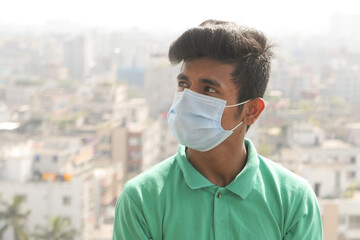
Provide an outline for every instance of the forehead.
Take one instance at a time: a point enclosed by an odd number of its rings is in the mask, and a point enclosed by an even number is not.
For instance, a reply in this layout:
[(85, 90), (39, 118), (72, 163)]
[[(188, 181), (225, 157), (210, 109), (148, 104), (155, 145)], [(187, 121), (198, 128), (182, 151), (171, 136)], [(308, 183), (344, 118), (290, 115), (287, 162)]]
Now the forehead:
[(227, 82), (232, 83), (232, 74), (236, 67), (232, 64), (225, 63), (209, 58), (198, 58), (200, 59), (186, 60), (182, 67), (181, 72), (186, 75), (191, 79), (189, 80), (195, 80), (199, 78), (209, 78), (218, 81), (222, 84), (227, 84)]

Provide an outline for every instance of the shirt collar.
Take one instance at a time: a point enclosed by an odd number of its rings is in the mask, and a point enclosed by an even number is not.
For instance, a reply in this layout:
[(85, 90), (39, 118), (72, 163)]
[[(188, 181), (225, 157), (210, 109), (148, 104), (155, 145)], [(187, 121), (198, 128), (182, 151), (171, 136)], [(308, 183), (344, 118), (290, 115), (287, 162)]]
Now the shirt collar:
[(183, 172), (184, 177), (187, 184), (191, 189), (198, 189), (214, 185), (191, 165), (186, 156), (186, 147), (182, 145), (179, 145), (178, 150), (176, 157), (178, 163), (182, 172)]
[(259, 159), (257, 154), (256, 149), (252, 142), (249, 139), (245, 138), (245, 146), (247, 150), (247, 161), (245, 166), (242, 171), (238, 174), (234, 180), (225, 187), (226, 188), (237, 195), (244, 199), (246, 199), (249, 195), (253, 189), (255, 185), (259, 167)]
[[(253, 144), (249, 139), (245, 138), (245, 144), (247, 151), (247, 161), (245, 166), (232, 182), (228, 184), (225, 188), (244, 199), (246, 199), (253, 189), (255, 184), (259, 166), (259, 161), (256, 150)], [(184, 145), (179, 145), (178, 150), (176, 157), (178, 163), (180, 168), (183, 173), (186, 182), (188, 186), (192, 189), (198, 189), (211, 186), (215, 186), (199, 172), (193, 167), (186, 157), (186, 149)]]

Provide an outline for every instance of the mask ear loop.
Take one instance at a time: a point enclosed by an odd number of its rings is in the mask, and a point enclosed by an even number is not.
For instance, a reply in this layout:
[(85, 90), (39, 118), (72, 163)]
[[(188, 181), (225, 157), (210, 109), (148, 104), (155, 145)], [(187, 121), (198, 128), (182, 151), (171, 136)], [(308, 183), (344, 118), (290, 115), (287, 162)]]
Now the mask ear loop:
[[(242, 105), (252, 100), (253, 99), (248, 99), (250, 100), (247, 100), (243, 102), (237, 104), (225, 106), (226, 107), (233, 107)], [(242, 121), (232, 129), (230, 130), (233, 132), (244, 122)]]
[(236, 104), (232, 105), (228, 105), (224, 107), (233, 107), (242, 105), (252, 100), (253, 99), (248, 99), (250, 100), (247, 100), (243, 102)]
[(242, 120), (240, 123), (231, 130), (233, 133), (243, 122)]

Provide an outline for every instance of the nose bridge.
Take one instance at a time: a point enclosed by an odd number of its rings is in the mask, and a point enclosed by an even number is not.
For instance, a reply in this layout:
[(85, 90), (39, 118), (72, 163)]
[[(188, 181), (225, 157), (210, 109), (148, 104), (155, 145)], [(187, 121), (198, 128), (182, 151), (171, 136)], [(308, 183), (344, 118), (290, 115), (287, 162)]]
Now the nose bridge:
[(201, 88), (199, 83), (195, 80), (196, 81), (191, 81), (191, 84), (189, 88), (190, 90), (197, 93), (202, 94)]

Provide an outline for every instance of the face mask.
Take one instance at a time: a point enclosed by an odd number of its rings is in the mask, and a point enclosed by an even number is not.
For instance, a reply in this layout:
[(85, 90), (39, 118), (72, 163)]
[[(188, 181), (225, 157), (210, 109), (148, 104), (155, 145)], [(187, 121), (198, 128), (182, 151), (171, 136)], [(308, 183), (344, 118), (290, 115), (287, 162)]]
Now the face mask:
[(183, 92), (177, 92), (172, 105), (167, 116), (168, 121), (173, 134), (179, 143), (192, 149), (204, 152), (213, 149), (227, 139), (234, 131), (237, 128), (243, 123), (241, 122), (231, 130), (224, 130), (221, 125), (221, 120), (223, 113), (225, 107), (232, 107), (244, 104), (250, 100), (233, 105), (226, 106), (226, 101), (218, 98), (208, 96), (194, 92), (186, 88)]

